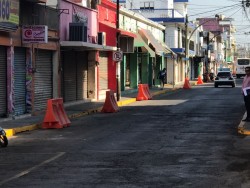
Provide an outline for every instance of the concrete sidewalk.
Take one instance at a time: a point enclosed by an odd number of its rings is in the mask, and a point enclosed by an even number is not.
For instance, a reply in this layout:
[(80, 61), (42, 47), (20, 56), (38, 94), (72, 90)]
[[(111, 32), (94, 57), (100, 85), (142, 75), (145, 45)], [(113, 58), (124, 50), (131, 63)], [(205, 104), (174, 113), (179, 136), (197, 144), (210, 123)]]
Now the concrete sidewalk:
[[(25, 131), (29, 131), (33, 130), (40, 129), (44, 118), (45, 112), (44, 113), (34, 116), (28, 115), (24, 115), (20, 117), (16, 117), (15, 119), (8, 118), (0, 119), (0, 125), (6, 132), (8, 137), (12, 136), (18, 133), (24, 132)], [(93, 101), (83, 102), (85, 101), (64, 104), (64, 108), (70, 120), (87, 115), (98, 112), (100, 112), (104, 104), (105, 100), (100, 100), (102, 101)], [(118, 106), (122, 106), (126, 105), (130, 103), (136, 102), (137, 90), (131, 90), (130, 92), (126, 91), (122, 92), (120, 101), (117, 102)], [(166, 84), (163, 90), (159, 88), (156, 87), (150, 88), (150, 92), (153, 96), (163, 94), (165, 93), (174, 91), (178, 89), (182, 89), (183, 88), (183, 84), (176, 85), (174, 88), (173, 85)], [(190, 81), (191, 86), (196, 85), (196, 81)]]

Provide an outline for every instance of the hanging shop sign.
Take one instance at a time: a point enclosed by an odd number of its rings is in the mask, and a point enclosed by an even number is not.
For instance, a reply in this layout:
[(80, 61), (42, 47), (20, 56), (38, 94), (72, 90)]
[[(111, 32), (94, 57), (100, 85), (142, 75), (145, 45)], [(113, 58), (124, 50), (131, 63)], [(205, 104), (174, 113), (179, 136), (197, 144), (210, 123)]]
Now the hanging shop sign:
[(23, 26), (22, 31), (22, 42), (25, 43), (47, 43), (48, 41), (48, 27), (44, 25), (29, 25), (27, 26)]
[(19, 0), (0, 0), (0, 30), (11, 31), (16, 30), (19, 24)]

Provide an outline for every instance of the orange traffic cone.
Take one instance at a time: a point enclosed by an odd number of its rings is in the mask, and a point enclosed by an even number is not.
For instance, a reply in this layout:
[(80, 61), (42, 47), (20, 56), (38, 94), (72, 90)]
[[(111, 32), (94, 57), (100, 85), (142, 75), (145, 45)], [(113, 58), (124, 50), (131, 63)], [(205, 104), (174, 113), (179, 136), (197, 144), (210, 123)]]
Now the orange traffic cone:
[(198, 76), (197, 86), (198, 85), (203, 84), (203, 82), (201, 78), (201, 76)]
[(183, 87), (183, 89), (191, 89), (191, 86), (189, 82), (189, 80), (186, 76), (185, 81)]

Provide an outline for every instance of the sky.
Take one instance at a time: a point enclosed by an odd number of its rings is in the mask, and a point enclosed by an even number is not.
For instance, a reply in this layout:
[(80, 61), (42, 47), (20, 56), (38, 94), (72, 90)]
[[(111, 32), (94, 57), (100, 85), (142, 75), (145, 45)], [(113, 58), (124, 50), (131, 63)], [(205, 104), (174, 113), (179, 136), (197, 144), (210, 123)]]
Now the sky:
[(213, 17), (217, 14), (222, 14), (226, 16), (226, 17), (230, 17), (234, 19), (233, 24), (234, 25), (236, 29), (236, 33), (234, 35), (236, 39), (236, 44), (242, 46), (250, 46), (250, 7), (246, 7), (245, 12), (241, 2), (243, 1), (239, 0), (189, 0), (188, 7), (188, 11), (189, 21), (195, 20), (196, 18), (209, 17)]

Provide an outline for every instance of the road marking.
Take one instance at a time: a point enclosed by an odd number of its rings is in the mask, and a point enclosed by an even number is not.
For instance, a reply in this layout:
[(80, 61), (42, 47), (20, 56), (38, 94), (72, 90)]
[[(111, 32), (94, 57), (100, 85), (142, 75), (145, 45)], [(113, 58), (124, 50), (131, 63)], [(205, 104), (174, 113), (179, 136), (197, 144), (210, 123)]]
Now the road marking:
[(0, 186), (1, 186), (6, 183), (12, 181), (12, 180), (20, 178), (20, 177), (25, 175), (46, 164), (51, 162), (64, 155), (65, 153), (66, 152), (61, 152), (59, 153), (55, 156), (45, 161), (44, 161), (41, 163), (26, 170), (12, 177), (7, 179), (0, 182)]

